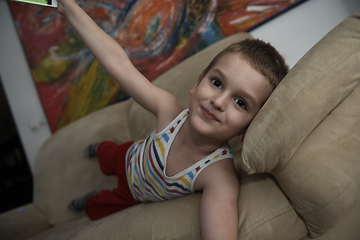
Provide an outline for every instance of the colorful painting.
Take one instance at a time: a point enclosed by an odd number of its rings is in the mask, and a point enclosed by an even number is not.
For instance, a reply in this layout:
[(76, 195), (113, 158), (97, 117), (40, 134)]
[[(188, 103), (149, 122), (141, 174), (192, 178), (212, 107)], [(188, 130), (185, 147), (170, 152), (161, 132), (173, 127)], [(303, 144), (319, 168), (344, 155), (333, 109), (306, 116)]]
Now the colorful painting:
[[(151, 81), (186, 58), (225, 37), (238, 32), (247, 31), (270, 19), (280, 13), (302, 2), (301, 0), (154, 0), (79, 0), (79, 4), (94, 20), (98, 25), (124, 47), (131, 60), (138, 70)], [(15, 2), (8, 2), (41, 100), (52, 132), (88, 114), (111, 104), (127, 99), (129, 97), (106, 72), (88, 50), (62, 15), (57, 13), (56, 9)]]

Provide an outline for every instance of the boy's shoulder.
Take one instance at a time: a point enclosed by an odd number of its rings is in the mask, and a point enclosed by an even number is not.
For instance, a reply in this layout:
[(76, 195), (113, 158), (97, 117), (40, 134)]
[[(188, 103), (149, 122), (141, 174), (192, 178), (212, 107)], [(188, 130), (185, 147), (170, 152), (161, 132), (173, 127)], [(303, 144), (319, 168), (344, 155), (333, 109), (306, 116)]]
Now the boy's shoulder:
[(159, 111), (157, 116), (156, 117), (156, 127), (159, 132), (166, 128), (180, 113), (186, 109), (186, 108), (182, 106), (177, 102), (173, 102), (175, 103), (170, 104), (163, 108)]
[(228, 158), (215, 162), (208, 166), (200, 173), (195, 182), (195, 190), (204, 190), (204, 188), (216, 188), (221, 187), (225, 185), (229, 186), (238, 187), (238, 183), (239, 181), (235, 169), (234, 163), (232, 158)]

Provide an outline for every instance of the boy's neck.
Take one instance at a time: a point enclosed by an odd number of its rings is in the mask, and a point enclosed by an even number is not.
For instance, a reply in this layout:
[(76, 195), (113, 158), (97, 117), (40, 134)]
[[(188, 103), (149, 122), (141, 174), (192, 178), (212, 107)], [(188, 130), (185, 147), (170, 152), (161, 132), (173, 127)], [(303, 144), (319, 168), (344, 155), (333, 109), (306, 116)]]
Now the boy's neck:
[(216, 150), (221, 147), (227, 143), (227, 141), (223, 141), (218, 139), (211, 138), (199, 134), (195, 131), (193, 131), (189, 123), (188, 119), (186, 119), (183, 125), (180, 129), (176, 138), (178, 138), (177, 140), (185, 147), (192, 152), (202, 155), (208, 156)]

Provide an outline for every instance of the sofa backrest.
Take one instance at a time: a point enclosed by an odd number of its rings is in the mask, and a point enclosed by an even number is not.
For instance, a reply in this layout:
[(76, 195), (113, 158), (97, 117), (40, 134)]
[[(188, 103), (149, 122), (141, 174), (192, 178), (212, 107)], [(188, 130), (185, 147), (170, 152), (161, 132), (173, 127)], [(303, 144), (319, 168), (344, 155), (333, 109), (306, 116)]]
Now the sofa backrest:
[(311, 237), (317, 237), (333, 227), (338, 221), (355, 203), (360, 203), (360, 109), (359, 105), (360, 93), (360, 11), (345, 20), (322, 39), (298, 62), (281, 83), (250, 125), (245, 137), (242, 154), (242, 169), (249, 174), (267, 172), (273, 174), (288, 197), (296, 211), (300, 214), (307, 227)]

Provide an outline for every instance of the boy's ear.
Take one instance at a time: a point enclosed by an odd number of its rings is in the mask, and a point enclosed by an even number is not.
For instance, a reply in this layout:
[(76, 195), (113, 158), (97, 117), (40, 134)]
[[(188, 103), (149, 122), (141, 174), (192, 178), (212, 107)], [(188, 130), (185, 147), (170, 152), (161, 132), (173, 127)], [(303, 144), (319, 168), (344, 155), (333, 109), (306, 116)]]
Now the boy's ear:
[(241, 133), (238, 135), (238, 139), (241, 141), (243, 141), (245, 136), (245, 131), (244, 133)]
[(241, 141), (243, 141), (245, 136), (245, 134), (249, 126), (247, 126), (242, 132), (238, 134), (238, 139)]
[(196, 88), (199, 84), (202, 78), (202, 75), (200, 75), (197, 80), (194, 86), (193, 87), (189, 92), (189, 93), (191, 96), (194, 92)]

